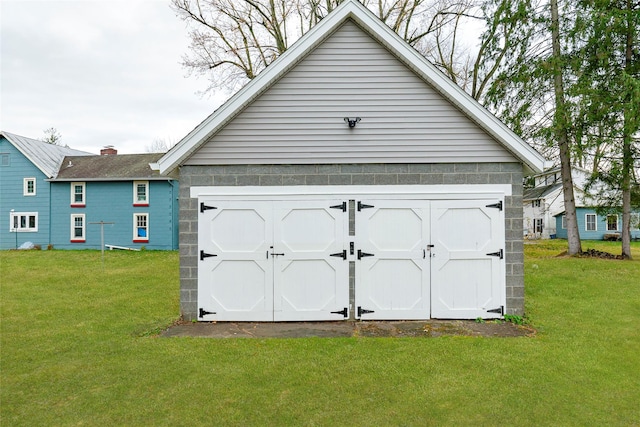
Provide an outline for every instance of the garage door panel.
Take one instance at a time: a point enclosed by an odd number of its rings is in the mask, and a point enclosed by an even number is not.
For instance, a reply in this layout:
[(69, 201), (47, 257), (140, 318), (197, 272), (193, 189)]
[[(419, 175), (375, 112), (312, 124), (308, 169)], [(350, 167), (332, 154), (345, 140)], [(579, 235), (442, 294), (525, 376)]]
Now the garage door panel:
[(501, 209), (491, 207), (493, 200), (454, 200), (433, 202), (432, 207), (432, 238), (434, 247), (432, 249), (432, 286), (431, 290), (432, 316), (436, 318), (493, 318), (501, 316), (500, 308), (505, 306), (505, 268), (503, 254), (505, 245), (504, 230), (504, 215)]
[(362, 319), (381, 320), (408, 319), (426, 319), (430, 318), (429, 267), (429, 260), (425, 253), (429, 240), (429, 202), (424, 200), (380, 200), (370, 199), (361, 201), (360, 206), (368, 206), (356, 213), (356, 247), (365, 255), (356, 260), (356, 286), (355, 293), (356, 307)]
[(490, 259), (478, 260), (461, 259), (457, 260), (450, 260), (442, 266), (438, 274), (441, 280), (445, 283), (442, 294), (438, 297), (441, 304), (450, 310), (476, 310), (480, 307), (487, 307), (496, 296), (492, 294), (492, 286), (486, 286), (485, 278), (490, 277), (494, 281), (493, 272), (494, 267), (493, 264), (497, 262)]
[(226, 260), (217, 263), (211, 274), (211, 297), (214, 303), (214, 309), (230, 312), (270, 312), (270, 295), (271, 291), (269, 281), (271, 273), (268, 263), (243, 260)]
[(345, 316), (332, 313), (349, 307), (348, 262), (341, 257), (332, 256), (347, 249), (347, 243), (345, 238), (348, 233), (348, 213), (331, 207), (343, 204), (341, 200), (320, 200), (318, 201), (299, 201), (294, 204), (287, 202), (280, 202), (275, 205), (275, 217), (281, 219), (274, 224), (274, 241), (279, 242), (278, 250), (281, 254), (274, 261), (274, 320), (279, 321), (316, 320), (343, 320)]
[(312, 252), (325, 251), (337, 245), (339, 240), (342, 240), (339, 235), (343, 231), (339, 225), (340, 218), (333, 217), (325, 207), (307, 207), (309, 208), (283, 209), (280, 213), (281, 217), (280, 230), (280, 236), (279, 241), (283, 244), (282, 249), (291, 252)]
[(371, 274), (370, 295), (370, 299), (374, 306), (374, 309), (381, 310), (411, 310), (420, 309), (420, 305), (425, 297), (421, 284), (425, 273), (420, 265), (416, 264), (413, 260), (401, 259), (382, 259), (374, 262), (370, 269)]
[(254, 252), (267, 247), (267, 233), (269, 222), (268, 213), (252, 207), (243, 208), (225, 208), (221, 207), (207, 220), (211, 223), (208, 228), (208, 240), (212, 245), (215, 250), (229, 252), (240, 252), (249, 253)]
[(199, 222), (199, 246), (201, 253), (198, 265), (198, 304), (201, 309), (214, 314), (205, 315), (201, 320), (242, 321), (273, 321), (272, 307), (273, 303), (273, 264), (267, 260), (268, 236), (272, 222), (271, 211), (264, 203), (254, 202), (207, 201), (203, 203), (210, 208), (200, 213)]
[(419, 249), (421, 244), (425, 237), (424, 234), (423, 220), (420, 215), (420, 212), (410, 208), (402, 207), (377, 208), (368, 219), (364, 232), (368, 234), (368, 238), (373, 248), (379, 251), (396, 252), (406, 253), (408, 251)]

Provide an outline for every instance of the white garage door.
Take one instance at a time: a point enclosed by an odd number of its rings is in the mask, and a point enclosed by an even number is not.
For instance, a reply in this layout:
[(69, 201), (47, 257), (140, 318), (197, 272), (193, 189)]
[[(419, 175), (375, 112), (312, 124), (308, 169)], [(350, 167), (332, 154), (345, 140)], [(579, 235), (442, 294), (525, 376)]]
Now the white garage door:
[(348, 317), (348, 263), (346, 259), (348, 216), (345, 203), (336, 200), (238, 201), (216, 201), (199, 198), (200, 211), (199, 222), (198, 306), (200, 320), (258, 321), (339, 320)]
[[(445, 200), (439, 192), (433, 198), (387, 193), (383, 196), (348, 194), (342, 187), (337, 200), (322, 195), (272, 196), (253, 195), (244, 199), (224, 199), (214, 196), (199, 196), (198, 299), (199, 319), (207, 321), (275, 321), (342, 320), (346, 318), (400, 320), (439, 318), (467, 319), (500, 317), (504, 314), (505, 296), (505, 243), (503, 206), (500, 198), (471, 199), (467, 193), (454, 200)], [(350, 294), (349, 263), (355, 264), (355, 285)], [(349, 199), (353, 208), (351, 236), (349, 229)]]
[(432, 256), (431, 277), (432, 317), (439, 318), (471, 319), (478, 318), (495, 318), (502, 317), (505, 297), (504, 226), (504, 217), (501, 203), (472, 200), (458, 200), (456, 201), (437, 201), (432, 203), (431, 218)]
[(430, 242), (429, 231), (429, 202), (422, 200), (369, 200), (357, 201), (356, 216), (356, 286), (355, 291), (356, 317), (363, 319), (428, 319), (430, 310), (429, 295), (429, 260), (425, 251)]

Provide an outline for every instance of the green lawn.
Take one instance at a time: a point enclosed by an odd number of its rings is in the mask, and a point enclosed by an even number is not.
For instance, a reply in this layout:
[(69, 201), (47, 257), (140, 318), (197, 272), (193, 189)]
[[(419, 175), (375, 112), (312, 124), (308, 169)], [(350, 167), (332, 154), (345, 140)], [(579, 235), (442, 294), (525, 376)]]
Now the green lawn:
[[(176, 319), (178, 311), (178, 254), (174, 252), (106, 252), (104, 268), (98, 251), (0, 251), (1, 343), (0, 426), (132, 426), (287, 425), (298, 426), (351, 425), (374, 426), (573, 426), (640, 426), (640, 244), (633, 242), (634, 262), (556, 257), (567, 246), (565, 241), (543, 241), (525, 245), (527, 317), (539, 333), (534, 337), (503, 338), (443, 337), (439, 338), (231, 339), (159, 338), (154, 333)], [(583, 247), (619, 253), (619, 243), (583, 242)]]

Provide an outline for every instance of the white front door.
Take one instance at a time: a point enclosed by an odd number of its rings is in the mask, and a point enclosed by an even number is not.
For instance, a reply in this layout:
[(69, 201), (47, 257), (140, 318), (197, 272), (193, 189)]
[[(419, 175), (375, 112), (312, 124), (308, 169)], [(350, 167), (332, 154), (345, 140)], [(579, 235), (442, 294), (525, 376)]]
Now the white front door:
[(199, 241), (198, 292), (199, 318), (203, 320), (261, 321), (342, 320), (348, 317), (349, 296), (347, 251), (348, 215), (342, 201), (328, 200), (302, 201), (298, 200), (276, 201), (220, 201), (199, 199)]
[(432, 201), (431, 219), (432, 255), (432, 281), (431, 296), (432, 306), (431, 315), (435, 318), (471, 319), (478, 318), (497, 318), (502, 316), (502, 311), (505, 304), (505, 253), (504, 214), (501, 203), (496, 204), (494, 200), (453, 200), (453, 201)]
[(430, 318), (429, 287), (429, 257), (428, 253), (429, 235), (429, 202), (424, 200), (369, 200), (358, 200), (356, 207), (356, 262), (356, 280), (355, 293), (356, 317), (363, 319), (426, 319)]

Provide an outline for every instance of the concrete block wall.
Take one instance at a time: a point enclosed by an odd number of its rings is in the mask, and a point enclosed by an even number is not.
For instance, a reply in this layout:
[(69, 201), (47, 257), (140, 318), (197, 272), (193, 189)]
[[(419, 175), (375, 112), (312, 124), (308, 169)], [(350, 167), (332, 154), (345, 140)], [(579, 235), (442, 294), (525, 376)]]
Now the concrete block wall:
[(506, 314), (524, 315), (524, 277), (522, 188), (523, 174), (522, 164), (516, 163), (452, 163), (448, 164), (366, 164), (276, 165), (182, 166), (180, 170), (180, 216), (179, 220), (180, 234), (179, 240), (180, 252), (180, 308), (185, 320), (197, 319), (197, 261), (198, 247), (197, 200), (189, 198), (191, 186), (280, 186), (303, 185), (381, 185), (508, 184), (512, 185), (512, 196), (505, 199), (506, 275)]

